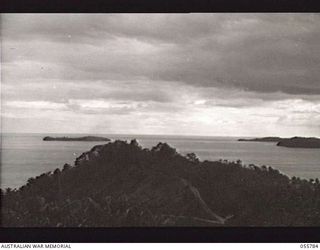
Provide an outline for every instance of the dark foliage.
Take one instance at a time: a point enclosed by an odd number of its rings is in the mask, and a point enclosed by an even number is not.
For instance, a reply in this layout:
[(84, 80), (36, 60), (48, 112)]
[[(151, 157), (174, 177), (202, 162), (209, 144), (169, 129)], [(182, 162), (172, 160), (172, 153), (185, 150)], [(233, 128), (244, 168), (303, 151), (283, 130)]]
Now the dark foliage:
[(254, 165), (244, 166), (241, 162), (217, 161), (200, 161), (193, 153), (183, 156), (165, 143), (160, 143), (150, 150), (141, 148), (135, 139), (129, 143), (121, 141), (96, 146), (76, 159), (74, 166), (65, 164), (62, 170), (57, 169), (28, 180), (27, 184), (17, 189), (1, 190), (2, 212), (2, 226), (69, 227), (160, 226), (320, 226), (320, 185), (318, 179), (307, 180), (294, 177), (290, 179), (275, 169), (266, 166), (258, 167)]

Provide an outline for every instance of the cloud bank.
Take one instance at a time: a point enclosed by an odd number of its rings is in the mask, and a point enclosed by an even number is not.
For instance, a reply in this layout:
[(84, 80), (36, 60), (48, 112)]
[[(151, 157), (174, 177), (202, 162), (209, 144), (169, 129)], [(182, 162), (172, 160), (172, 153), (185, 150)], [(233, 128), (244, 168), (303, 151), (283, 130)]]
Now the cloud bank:
[[(161, 134), (233, 135), (302, 135), (319, 136), (320, 132), (320, 70), (320, 15), (316, 14), (106, 14), (5, 14), (1, 16), (2, 50), (2, 113), (4, 130), (16, 132), (59, 132)], [(78, 127), (71, 126), (77, 119)]]

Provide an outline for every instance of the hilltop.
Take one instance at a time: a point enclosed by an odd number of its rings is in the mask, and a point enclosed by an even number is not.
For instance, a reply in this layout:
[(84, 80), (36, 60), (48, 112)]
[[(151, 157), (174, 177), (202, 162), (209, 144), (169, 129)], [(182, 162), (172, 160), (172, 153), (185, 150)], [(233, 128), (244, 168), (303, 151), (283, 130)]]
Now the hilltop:
[(28, 180), (27, 184), (15, 190), (1, 190), (2, 210), (2, 226), (19, 227), (92, 227), (147, 226), (320, 226), (320, 187), (319, 180), (305, 180), (294, 177), (290, 178), (271, 167), (250, 165), (246, 166), (239, 161), (235, 162), (223, 161), (200, 161), (193, 152), (184, 156), (165, 143), (160, 143), (151, 149), (142, 148), (135, 139), (130, 142), (119, 141), (97, 146), (79, 156), (73, 165), (65, 164), (63, 168), (49, 172)]

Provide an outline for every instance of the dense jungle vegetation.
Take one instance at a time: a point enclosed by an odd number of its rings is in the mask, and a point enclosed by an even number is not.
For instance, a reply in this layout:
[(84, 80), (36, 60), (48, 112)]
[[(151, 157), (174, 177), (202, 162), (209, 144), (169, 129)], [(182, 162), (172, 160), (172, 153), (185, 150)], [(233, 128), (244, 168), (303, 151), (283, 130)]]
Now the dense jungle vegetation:
[(1, 190), (1, 225), (7, 227), (109, 227), (132, 226), (320, 226), (320, 184), (318, 179), (307, 180), (294, 177), (290, 178), (271, 167), (250, 165), (245, 167), (240, 161), (232, 162), (224, 160), (214, 161), (200, 161), (193, 152), (184, 156), (165, 143), (160, 143), (151, 149), (143, 149), (135, 139), (130, 142), (118, 141), (94, 147), (77, 158), (73, 166), (67, 164), (63, 167), (28, 180), (27, 184), (17, 189)]

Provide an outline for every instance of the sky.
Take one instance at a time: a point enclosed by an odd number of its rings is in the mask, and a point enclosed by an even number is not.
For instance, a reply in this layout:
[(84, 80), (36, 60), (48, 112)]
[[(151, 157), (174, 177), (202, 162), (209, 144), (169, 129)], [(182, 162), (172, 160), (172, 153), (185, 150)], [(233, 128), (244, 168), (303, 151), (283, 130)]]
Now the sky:
[(232, 13), (200, 14), (1, 14), (1, 106), (2, 131), (27, 133), (152, 134), (222, 136), (320, 136), (320, 15), (307, 13), (301, 14), (265, 14)]

